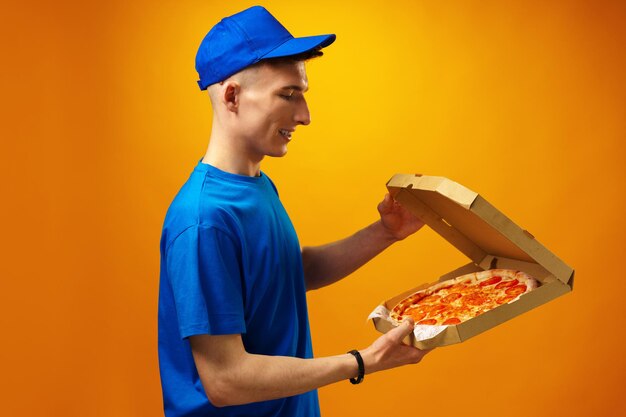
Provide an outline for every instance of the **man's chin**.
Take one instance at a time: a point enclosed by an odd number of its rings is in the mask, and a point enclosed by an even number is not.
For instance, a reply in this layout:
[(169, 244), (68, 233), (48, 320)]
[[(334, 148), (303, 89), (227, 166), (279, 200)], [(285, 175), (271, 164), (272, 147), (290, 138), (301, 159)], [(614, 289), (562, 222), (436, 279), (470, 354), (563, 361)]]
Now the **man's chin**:
[(268, 153), (267, 156), (281, 158), (279, 157), (284, 157), (287, 153), (287, 147), (283, 148), (285, 149), (274, 151), (276, 152)]

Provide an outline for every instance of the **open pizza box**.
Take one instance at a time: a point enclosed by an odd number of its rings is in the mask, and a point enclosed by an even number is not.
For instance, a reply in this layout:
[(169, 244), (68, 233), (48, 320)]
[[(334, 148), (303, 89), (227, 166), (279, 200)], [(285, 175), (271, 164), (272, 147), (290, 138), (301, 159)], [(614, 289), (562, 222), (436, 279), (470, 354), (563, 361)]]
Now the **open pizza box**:
[[(441, 276), (439, 282), (469, 273), (498, 268), (513, 269), (523, 271), (539, 281), (540, 285), (511, 303), (501, 305), (487, 312), (459, 324), (446, 326), (444, 330), (432, 337), (424, 340), (417, 340), (413, 333), (405, 341), (421, 349), (428, 349), (462, 342), (478, 334), (564, 294), (572, 290), (575, 271), (535, 239), (532, 234), (518, 226), (478, 194), (445, 177), (397, 174), (387, 184), (388, 191), (396, 200), (469, 258), (471, 262)], [(429, 287), (434, 281), (407, 291), (382, 303), (379, 308), (390, 310), (400, 301), (419, 290)], [(377, 330), (384, 333), (395, 327), (391, 322), (372, 313), (371, 317)]]

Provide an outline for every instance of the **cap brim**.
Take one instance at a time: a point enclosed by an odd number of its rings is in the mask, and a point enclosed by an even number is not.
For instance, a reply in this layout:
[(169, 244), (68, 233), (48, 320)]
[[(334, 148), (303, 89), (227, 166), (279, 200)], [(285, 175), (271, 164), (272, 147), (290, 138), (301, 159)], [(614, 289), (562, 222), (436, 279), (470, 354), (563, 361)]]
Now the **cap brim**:
[(291, 39), (282, 44), (261, 58), (262, 59), (283, 57), (295, 55), (313, 50), (317, 48), (323, 48), (328, 46), (334, 42), (336, 38), (336, 34), (326, 34), (328, 35), (323, 35), (295, 38)]

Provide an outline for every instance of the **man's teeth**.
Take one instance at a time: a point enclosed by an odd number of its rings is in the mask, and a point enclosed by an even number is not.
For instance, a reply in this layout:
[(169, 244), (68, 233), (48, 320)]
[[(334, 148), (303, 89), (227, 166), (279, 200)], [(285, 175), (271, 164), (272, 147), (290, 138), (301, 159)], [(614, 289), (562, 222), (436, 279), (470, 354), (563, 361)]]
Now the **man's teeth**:
[(289, 139), (291, 139), (292, 132), (290, 132), (286, 130), (281, 129), (279, 130), (280, 134)]

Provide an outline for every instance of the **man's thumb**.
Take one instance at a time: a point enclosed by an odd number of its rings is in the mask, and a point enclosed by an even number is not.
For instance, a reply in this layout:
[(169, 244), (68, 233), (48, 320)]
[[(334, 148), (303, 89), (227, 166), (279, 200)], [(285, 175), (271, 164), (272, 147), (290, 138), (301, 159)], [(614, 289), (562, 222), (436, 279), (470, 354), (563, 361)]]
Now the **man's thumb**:
[(389, 193), (387, 193), (384, 198), (378, 205), (378, 209), (379, 213), (384, 214), (390, 211), (393, 205), (393, 201)]
[(393, 329), (388, 333), (390, 338), (397, 343), (401, 343), (403, 339), (407, 336), (413, 331), (414, 325), (414, 321), (410, 318), (406, 318), (400, 325)]

